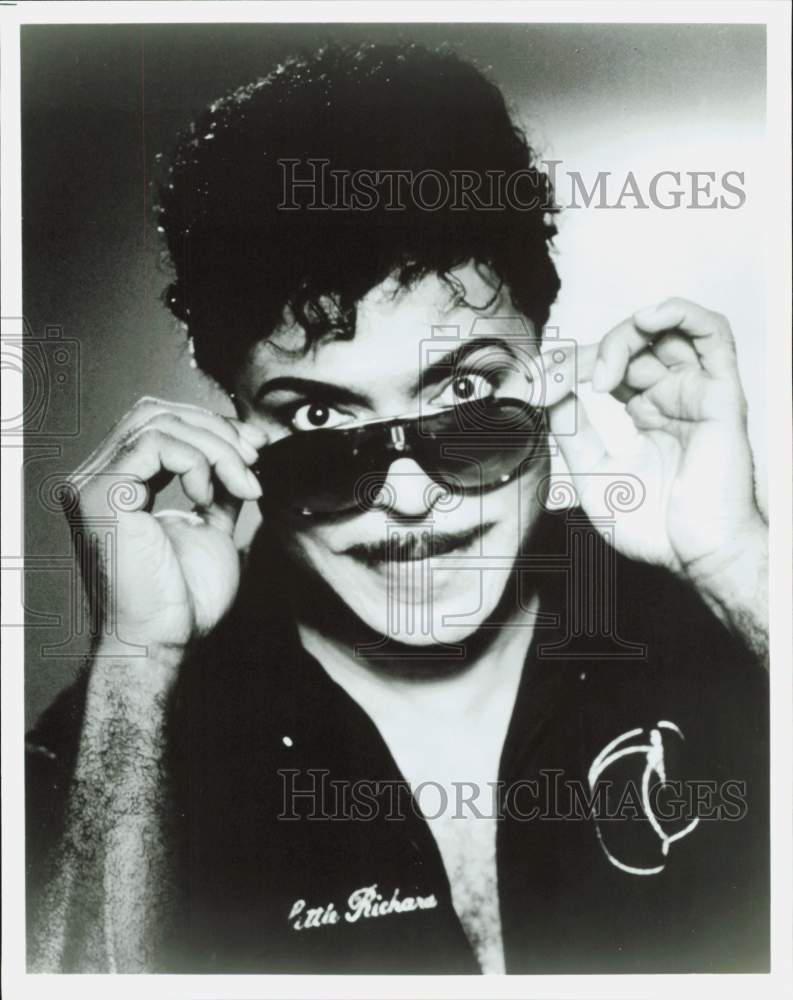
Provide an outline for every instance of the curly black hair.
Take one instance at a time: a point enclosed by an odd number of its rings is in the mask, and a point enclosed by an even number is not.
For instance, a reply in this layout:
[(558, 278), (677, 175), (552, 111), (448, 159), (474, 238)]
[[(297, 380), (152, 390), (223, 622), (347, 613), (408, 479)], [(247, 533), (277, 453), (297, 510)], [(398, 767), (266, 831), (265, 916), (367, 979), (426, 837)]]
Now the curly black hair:
[[(251, 345), (272, 334), (288, 309), (305, 331), (307, 347), (322, 335), (354, 336), (356, 302), (391, 274), (403, 288), (432, 273), (442, 276), (471, 260), (489, 266), (509, 288), (516, 308), (541, 328), (561, 286), (550, 253), (553, 235), (553, 192), (521, 130), (512, 122), (500, 90), (474, 66), (446, 49), (430, 50), (411, 43), (332, 45), (289, 58), (264, 77), (212, 103), (181, 136), (159, 189), (157, 213), (175, 275), (164, 296), (169, 309), (188, 327), (198, 365), (228, 389)], [(520, 174), (535, 199), (507, 199), (500, 207), (447, 200), (432, 211), (409, 198), (395, 211), (381, 190), (373, 205), (317, 210), (299, 202), (300, 209), (285, 210), (285, 160), (300, 161), (295, 176), (305, 177), (310, 160), (326, 160), (328, 170), (419, 173), (425, 169), (452, 179), (463, 170), (483, 179)]]

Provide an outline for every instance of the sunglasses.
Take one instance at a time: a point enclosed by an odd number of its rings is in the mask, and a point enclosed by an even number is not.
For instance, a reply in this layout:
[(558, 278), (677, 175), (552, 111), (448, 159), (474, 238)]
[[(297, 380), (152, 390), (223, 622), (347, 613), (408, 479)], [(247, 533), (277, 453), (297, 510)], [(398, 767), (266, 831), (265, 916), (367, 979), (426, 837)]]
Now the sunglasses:
[(340, 515), (384, 506), (385, 484), (391, 464), (399, 458), (411, 456), (443, 493), (479, 493), (502, 486), (517, 475), (527, 463), (547, 451), (547, 428), (545, 410), (515, 398), (490, 398), (461, 403), (433, 413), (377, 420), (350, 427), (298, 432), (262, 449), (257, 463), (252, 469), (263, 489), (259, 505), (265, 513), (288, 512), (304, 517)]

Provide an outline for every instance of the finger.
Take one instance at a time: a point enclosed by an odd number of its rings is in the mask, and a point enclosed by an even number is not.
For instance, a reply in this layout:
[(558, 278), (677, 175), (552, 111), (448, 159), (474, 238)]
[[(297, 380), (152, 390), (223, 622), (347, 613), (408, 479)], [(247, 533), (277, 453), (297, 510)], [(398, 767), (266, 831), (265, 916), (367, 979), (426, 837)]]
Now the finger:
[(646, 349), (631, 359), (628, 365), (620, 385), (636, 391), (642, 391), (653, 385), (668, 374), (668, 369), (655, 355), (651, 350)]
[(690, 362), (693, 358), (693, 368), (698, 374), (702, 372), (698, 359), (690, 344), (681, 337), (683, 350), (674, 344), (665, 354), (673, 368), (668, 367), (657, 356), (654, 345), (637, 354), (629, 363), (622, 382), (611, 391), (611, 395), (619, 401), (627, 405), (638, 393), (644, 392), (656, 386), (675, 368), (680, 369), (680, 362), (672, 362), (673, 358), (687, 358)]
[[(184, 420), (173, 411), (155, 416), (147, 426), (161, 429), (170, 435), (186, 442), (199, 449), (207, 458), (215, 474), (226, 486), (229, 490), (243, 499), (256, 499), (262, 494), (258, 481), (247, 467), (238, 449), (211, 431)], [(246, 447), (256, 454), (253, 448), (246, 442)]]
[(621, 403), (626, 404), (632, 400), (638, 393), (638, 390), (628, 387), (625, 383), (621, 383), (610, 393), (614, 398)]
[(214, 487), (212, 481), (212, 471), (209, 463), (205, 458), (203, 462), (197, 462), (191, 469), (179, 476), (183, 491), (188, 499), (197, 506), (204, 506), (212, 503), (214, 492)]
[(670, 368), (686, 365), (691, 365), (701, 367), (699, 358), (689, 338), (682, 334), (674, 332), (666, 332), (655, 337), (649, 348), (662, 364)]
[(569, 394), (574, 392), (577, 384), (586, 382), (591, 379), (599, 344), (590, 344), (563, 348), (551, 346), (548, 351), (541, 355), (541, 360), (544, 374), (543, 387), (543, 398), (536, 404), (547, 407), (554, 406)]
[[(542, 359), (545, 372), (545, 398), (541, 405), (553, 406), (575, 389), (576, 385), (591, 381), (600, 350), (600, 344), (578, 346), (574, 351), (553, 349), (542, 355)], [(623, 380), (611, 392), (620, 402), (632, 398), (636, 391), (644, 389), (655, 383), (666, 371), (664, 365), (650, 353), (643, 337), (644, 350), (629, 363)], [(561, 360), (554, 359), (556, 354), (565, 354)]]
[(100, 445), (76, 471), (81, 476), (90, 476), (101, 472), (112, 461), (120, 444), (134, 437), (137, 431), (146, 426), (155, 416), (174, 413), (198, 425), (215, 431), (217, 435), (239, 449), (246, 464), (253, 464), (256, 445), (249, 441), (244, 448), (239, 446), (241, 435), (229, 419), (205, 409), (187, 404), (177, 404), (151, 397), (142, 397), (117, 423)]
[(592, 387), (597, 392), (610, 392), (624, 380), (631, 359), (647, 348), (651, 335), (641, 332), (630, 319), (619, 324), (607, 333), (599, 343), (597, 357), (592, 374)]
[[(553, 406), (575, 389), (575, 385), (591, 380), (600, 350), (600, 344), (587, 344), (568, 354), (561, 363), (553, 360), (557, 349), (544, 354), (546, 397), (544, 402), (546, 406)], [(643, 338), (644, 349), (629, 362), (622, 380), (611, 390), (611, 394), (622, 403), (632, 399), (636, 392), (649, 388), (667, 373), (666, 366), (649, 350)]]
[[(549, 409), (549, 420), (550, 428), (574, 479), (594, 471), (608, 455), (604, 442), (590, 421), (576, 394), (569, 395)], [(563, 432), (571, 426), (576, 426), (573, 434)]]
[(634, 314), (633, 320), (638, 328), (648, 336), (668, 331), (678, 331), (688, 337), (706, 371), (715, 377), (722, 377), (734, 374), (738, 368), (734, 340), (729, 324), (725, 317), (687, 300), (679, 298), (671, 298), (658, 305), (643, 309)]
[(269, 443), (269, 436), (267, 432), (255, 423), (243, 421), (232, 417), (226, 418), (231, 425), (236, 430), (240, 437), (248, 441), (257, 452), (259, 451)]
[(661, 412), (649, 396), (642, 394), (637, 394), (627, 402), (626, 409), (636, 428), (643, 431), (660, 429), (667, 425), (669, 418)]
[(116, 451), (115, 458), (102, 472), (85, 480), (80, 490), (80, 515), (107, 514), (113, 505), (113, 489), (126, 481), (131, 488), (124, 497), (124, 510), (130, 512), (147, 509), (153, 500), (150, 484), (156, 480), (161, 490), (174, 475), (180, 475), (191, 500), (202, 503), (206, 496), (205, 484), (210, 476), (209, 462), (202, 452), (186, 442), (173, 438), (156, 428), (147, 428), (121, 445)]
[(234, 532), (242, 505), (242, 501), (219, 484), (215, 491), (213, 501), (209, 504), (198, 509), (199, 514), (206, 523), (232, 536)]
[(235, 418), (227, 417), (202, 407), (189, 404), (172, 402), (152, 397), (142, 397), (135, 405), (120, 421), (116, 429), (116, 436), (124, 436), (149, 423), (156, 417), (171, 414), (186, 422), (210, 431), (231, 445), (239, 449), (247, 464), (252, 464), (255, 460), (255, 452), (262, 445), (255, 440), (256, 432), (252, 427), (250, 433), (241, 432), (241, 422)]
[(168, 411), (162, 411), (165, 415), (170, 414), (189, 426), (195, 426), (215, 435), (239, 452), (246, 464), (253, 464), (256, 460), (258, 453), (256, 446), (252, 443), (248, 434), (240, 431), (241, 423), (233, 418), (229, 418), (196, 407), (180, 406)]
[(669, 376), (648, 389), (644, 394), (657, 411), (669, 420), (682, 421), (688, 423), (715, 419), (723, 422), (734, 418), (742, 422), (745, 412), (745, 402), (738, 380), (714, 380), (698, 365), (681, 367), (670, 371)]

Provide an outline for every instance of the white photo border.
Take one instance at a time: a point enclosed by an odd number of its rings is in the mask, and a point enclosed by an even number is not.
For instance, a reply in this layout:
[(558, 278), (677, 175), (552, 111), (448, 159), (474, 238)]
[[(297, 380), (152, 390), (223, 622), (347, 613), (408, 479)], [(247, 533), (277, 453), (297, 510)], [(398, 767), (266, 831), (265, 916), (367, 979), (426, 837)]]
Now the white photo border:
[[(791, 8), (786, 2), (584, 2), (565, 0), (550, 2), (291, 2), (274, 3), (30, 2), (0, 5), (2, 132), (2, 317), (22, 317), (20, 82), (19, 27), (24, 24), (297, 22), (602, 23), (689, 23), (766, 24), (767, 30), (767, 233), (766, 248), (768, 360), (768, 438), (775, 450), (768, 469), (771, 552), (771, 706), (772, 972), (767, 975), (675, 975), (450, 977), (348, 976), (225, 976), (29, 975), (25, 972), (23, 747), (24, 743), (24, 661), (22, 629), (3, 629), (2, 700), (2, 813), (3, 993), (6, 998), (139, 997), (143, 988), (150, 998), (356, 997), (591, 997), (596, 998), (700, 996), (714, 990), (721, 998), (793, 996), (791, 894), (793, 867), (793, 770), (791, 760), (793, 650), (791, 640), (791, 467), (791, 155), (790, 148)], [(23, 526), (20, 484), (23, 448), (2, 447), (2, 552), (22, 553)], [(23, 620), (18, 574), (3, 573), (3, 605), (9, 621)], [(22, 378), (4, 372), (4, 413), (22, 413)]]

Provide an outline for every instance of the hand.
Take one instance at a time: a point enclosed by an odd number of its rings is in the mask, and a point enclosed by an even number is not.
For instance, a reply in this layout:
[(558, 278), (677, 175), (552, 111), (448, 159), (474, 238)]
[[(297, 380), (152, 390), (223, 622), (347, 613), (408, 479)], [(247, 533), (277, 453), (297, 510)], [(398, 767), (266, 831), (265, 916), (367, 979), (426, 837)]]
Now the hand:
[[(105, 652), (130, 655), (130, 644), (179, 653), (191, 638), (211, 630), (234, 601), (239, 581), (239, 558), (233, 542), (234, 527), (243, 500), (258, 499), (261, 487), (249, 469), (265, 439), (261, 431), (197, 407), (144, 398), (122, 419), (94, 454), (69, 479), (64, 502), (91, 607), (96, 644)], [(170, 511), (151, 513), (157, 493), (177, 474), (187, 498), (195, 505), (193, 513)]]
[[(638, 449), (625, 457), (610, 454), (574, 394), (550, 403), (551, 432), (570, 426), (571, 408), (578, 407), (576, 434), (555, 436), (573, 477), (582, 507), (602, 510), (603, 475), (632, 474), (641, 480), (647, 492), (641, 507), (620, 517), (614, 536), (614, 545), (630, 557), (661, 564), (696, 581), (723, 571), (729, 562), (741, 560), (765, 529), (755, 500), (752, 457), (746, 429), (746, 404), (739, 378), (733, 337), (727, 319), (686, 300), (673, 298), (657, 306), (641, 310), (609, 332), (598, 344), (578, 350), (578, 381), (591, 380), (594, 391), (609, 392), (624, 404), (641, 436)], [(549, 373), (570, 364), (569, 360), (549, 368)]]

